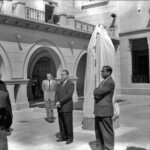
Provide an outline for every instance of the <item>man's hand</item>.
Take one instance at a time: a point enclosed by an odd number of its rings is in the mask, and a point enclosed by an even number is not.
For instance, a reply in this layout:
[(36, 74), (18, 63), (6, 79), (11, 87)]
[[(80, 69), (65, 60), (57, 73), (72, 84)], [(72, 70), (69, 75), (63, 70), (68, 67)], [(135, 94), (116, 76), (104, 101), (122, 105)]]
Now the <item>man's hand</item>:
[(117, 103), (115, 103), (114, 106), (114, 115), (112, 119), (115, 121), (118, 117), (119, 119), (120, 111), (119, 104)]
[(60, 104), (60, 102), (56, 102), (56, 107), (61, 107)]

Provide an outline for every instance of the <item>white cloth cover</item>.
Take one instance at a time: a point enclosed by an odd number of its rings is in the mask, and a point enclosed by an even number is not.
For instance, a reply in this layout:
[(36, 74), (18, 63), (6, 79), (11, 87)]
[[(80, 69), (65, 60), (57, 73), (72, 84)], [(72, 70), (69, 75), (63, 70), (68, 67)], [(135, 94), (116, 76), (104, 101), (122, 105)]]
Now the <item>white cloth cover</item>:
[(94, 99), (93, 92), (96, 86), (97, 87), (103, 79), (101, 77), (101, 70), (104, 65), (108, 65), (112, 67), (113, 71), (113, 72), (112, 76), (114, 80), (115, 59), (115, 49), (112, 42), (110, 37), (109, 37), (105, 28), (101, 25), (96, 25), (90, 40), (87, 51), (87, 61), (85, 78), (84, 99), (83, 109), (84, 117), (93, 118), (94, 116), (93, 111), (94, 113)]

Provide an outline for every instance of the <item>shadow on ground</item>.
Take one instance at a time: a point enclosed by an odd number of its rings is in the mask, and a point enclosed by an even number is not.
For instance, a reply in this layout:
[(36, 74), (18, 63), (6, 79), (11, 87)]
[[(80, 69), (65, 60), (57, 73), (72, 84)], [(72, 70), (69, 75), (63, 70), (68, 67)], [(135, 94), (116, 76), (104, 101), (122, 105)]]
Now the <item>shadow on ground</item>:
[[(36, 107), (41, 108), (45, 108), (45, 103), (43, 99), (35, 99), (34, 101), (30, 101), (29, 104), (30, 104), (30, 108), (35, 108)], [(83, 101), (84, 101), (82, 98), (78, 98), (80, 99), (76, 102), (75, 101), (73, 106), (75, 111), (76, 110), (83, 110)], [(55, 106), (54, 108), (56, 108)]]
[(60, 139), (61, 137), (60, 132), (59, 132), (55, 134), (56, 138)]
[(138, 147), (130, 146), (129, 147), (128, 146), (126, 150), (146, 150), (148, 149)]
[(90, 143), (89, 141), (89, 145), (91, 149), (92, 150), (99, 150), (98, 146), (97, 145), (96, 141), (91, 141)]

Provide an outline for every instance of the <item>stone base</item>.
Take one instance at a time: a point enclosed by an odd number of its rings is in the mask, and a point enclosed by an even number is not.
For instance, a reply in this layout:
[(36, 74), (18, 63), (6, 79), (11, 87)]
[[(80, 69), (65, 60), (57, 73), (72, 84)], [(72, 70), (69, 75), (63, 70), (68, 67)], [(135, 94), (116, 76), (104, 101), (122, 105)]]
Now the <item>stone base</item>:
[[(89, 118), (83, 117), (83, 123), (82, 121), (83, 127), (83, 129), (86, 130), (95, 130), (95, 119), (93, 118)], [(120, 127), (119, 122), (119, 118), (114, 121), (113, 122), (114, 129), (116, 129)]]
[(17, 105), (17, 110), (24, 109), (30, 108), (29, 107), (29, 103), (27, 102), (21, 102), (23, 103), (19, 103), (15, 104)]
[(83, 127), (83, 129), (86, 130), (94, 130), (95, 129), (95, 125), (94, 121), (95, 123), (94, 118), (91, 118), (83, 117), (83, 123), (82, 121)]
[(73, 95), (73, 102), (77, 102), (78, 100), (78, 96), (77, 95)]
[(15, 103), (11, 103), (12, 109), (13, 110), (17, 110), (17, 105)]

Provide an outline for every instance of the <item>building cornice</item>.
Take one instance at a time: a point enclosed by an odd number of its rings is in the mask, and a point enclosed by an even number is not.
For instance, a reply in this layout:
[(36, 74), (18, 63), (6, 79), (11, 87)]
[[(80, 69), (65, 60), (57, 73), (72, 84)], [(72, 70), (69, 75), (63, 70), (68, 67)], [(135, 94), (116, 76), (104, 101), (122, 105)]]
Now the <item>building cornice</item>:
[(33, 29), (35, 30), (39, 30), (44, 32), (48, 32), (52, 33), (59, 34), (67, 36), (75, 37), (78, 38), (87, 39), (89, 40), (91, 36), (92, 33), (91, 33), (87, 31), (83, 31), (75, 29), (74, 29), (67, 27), (63, 27), (59, 25), (52, 24), (44, 22), (33, 20), (27, 18), (23, 18), (10, 15), (5, 15), (7, 14), (0, 13), (0, 24), (2, 24), (14, 26), (25, 28)]
[(150, 32), (150, 28), (144, 28), (142, 29), (141, 29), (129, 31), (124, 32), (120, 33), (119, 34), (120, 37), (132, 35), (144, 33)]
[(4, 81), (6, 85), (10, 85), (21, 84), (25, 84), (26, 85), (28, 83), (29, 79), (14, 79), (10, 80), (6, 80)]

